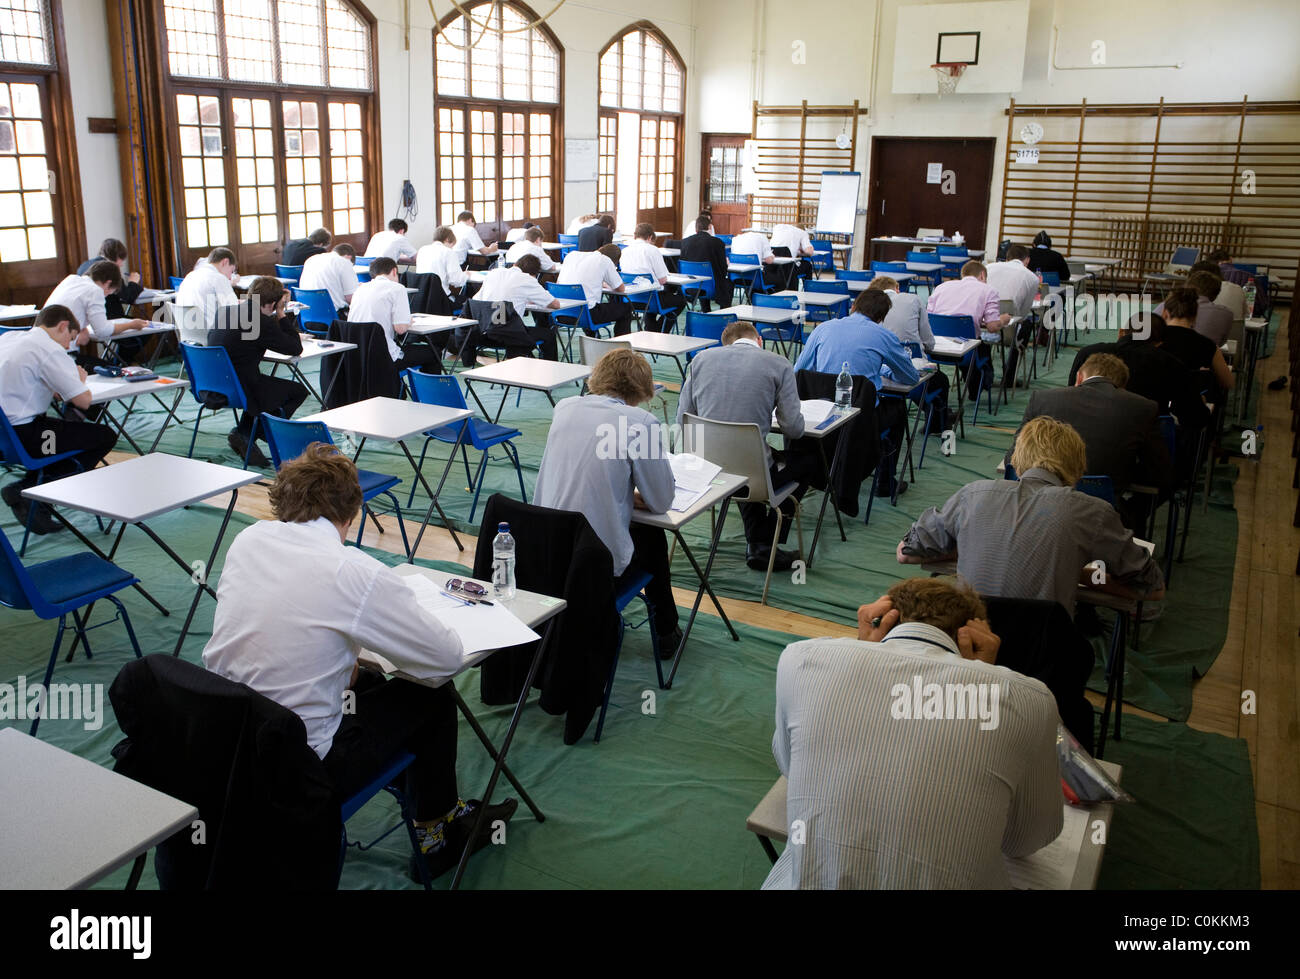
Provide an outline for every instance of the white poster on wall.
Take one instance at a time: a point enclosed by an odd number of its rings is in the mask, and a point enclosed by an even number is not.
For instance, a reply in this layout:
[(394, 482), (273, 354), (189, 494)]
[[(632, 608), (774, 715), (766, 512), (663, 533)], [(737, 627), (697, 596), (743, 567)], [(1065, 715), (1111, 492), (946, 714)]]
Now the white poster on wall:
[(565, 181), (570, 182), (592, 182), (598, 180), (598, 139), (568, 138), (565, 142)]
[(1015, 162), (1021, 164), (1039, 164), (1039, 149), (1036, 147), (1017, 148)]
[(938, 184), (942, 182), (942, 175), (943, 167), (942, 163), (927, 163), (926, 182), (929, 184)]

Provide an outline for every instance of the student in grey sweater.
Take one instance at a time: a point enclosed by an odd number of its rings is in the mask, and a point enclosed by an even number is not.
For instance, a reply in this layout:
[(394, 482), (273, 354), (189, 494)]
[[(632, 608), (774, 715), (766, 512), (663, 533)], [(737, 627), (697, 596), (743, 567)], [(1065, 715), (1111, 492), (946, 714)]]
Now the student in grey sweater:
[[(681, 390), (677, 420), (680, 425), (686, 412), (716, 421), (756, 423), (766, 440), (774, 411), (787, 440), (799, 439), (804, 433), (804, 422), (793, 368), (787, 359), (762, 349), (760, 336), (752, 324), (739, 321), (728, 326), (722, 334), (722, 346), (706, 349), (693, 358), (689, 375)], [(783, 512), (791, 517), (810, 477), (818, 472), (816, 453), (794, 450), (778, 453), (768, 447), (768, 460), (774, 489), (794, 481), (802, 485), (783, 506)], [(738, 504), (746, 532), (748, 567), (766, 572), (777, 516), (765, 504)], [(779, 549), (773, 570), (785, 570), (792, 566), (796, 553)], [(780, 543), (785, 543), (790, 524), (784, 523)]]

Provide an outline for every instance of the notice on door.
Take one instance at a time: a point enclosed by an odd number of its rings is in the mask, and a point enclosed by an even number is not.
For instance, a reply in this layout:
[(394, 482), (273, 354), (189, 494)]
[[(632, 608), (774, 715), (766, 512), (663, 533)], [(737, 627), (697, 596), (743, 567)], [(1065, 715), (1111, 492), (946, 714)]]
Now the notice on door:
[(943, 167), (942, 163), (927, 163), (926, 182), (929, 184), (938, 184), (942, 182), (942, 177)]

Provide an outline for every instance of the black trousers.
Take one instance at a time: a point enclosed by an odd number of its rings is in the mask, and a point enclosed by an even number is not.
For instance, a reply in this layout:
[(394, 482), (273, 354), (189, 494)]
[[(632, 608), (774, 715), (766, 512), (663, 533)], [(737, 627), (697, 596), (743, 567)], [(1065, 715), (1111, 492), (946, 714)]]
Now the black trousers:
[[(239, 432), (247, 438), (251, 433), (254, 421), (265, 411), (283, 418), (291, 418), (308, 396), (308, 389), (300, 383), (289, 378), (272, 377), (259, 373), (256, 378), (241, 379), (248, 405), (236, 427)], [(265, 430), (259, 425), (257, 438), (266, 442)]]
[(539, 341), (542, 359), (558, 362), (558, 344), (555, 327), (546, 314), (534, 314), (535, 326), (531, 327), (527, 325), (501, 328), (486, 336), (476, 327), (471, 329), (463, 348), (462, 359), (466, 362), (474, 362), (480, 346), (504, 345), (507, 357), (531, 357), (536, 346)]
[[(46, 481), (93, 469), (116, 445), (117, 435), (108, 425), (89, 422), (72, 421), (50, 416), (41, 416), (28, 423), (14, 427), (15, 433), (27, 452), (37, 458), (75, 450), (79, 455), (47, 467), (43, 470)], [(24, 488), (35, 485), (40, 475), (40, 471), (28, 471), (18, 483)]]
[[(658, 295), (658, 303), (664, 311), (663, 319), (675, 321), (677, 315), (686, 305), (686, 299), (679, 287), (672, 284), (666, 284)], [(644, 319), (644, 326), (647, 331), (662, 332), (663, 326), (660, 315), (646, 312)]]
[(654, 610), (655, 630), (661, 638), (671, 633), (678, 626), (678, 614), (672, 590), (666, 531), (660, 528), (631, 524), (630, 532), (635, 550), (627, 568), (615, 581), (615, 593), (621, 592), (631, 578), (641, 573), (649, 573), (653, 578), (644, 590)]
[[(794, 512), (810, 481), (821, 476), (820, 458), (812, 453), (802, 451), (774, 452), (770, 472), (773, 489), (778, 489), (791, 482), (799, 483), (799, 489), (780, 506), (787, 519), (783, 523), (779, 544), (784, 544), (788, 538)], [(744, 527), (749, 552), (754, 553), (771, 546), (775, 532), (777, 516), (774, 510), (766, 504), (738, 502), (738, 506)]]
[(706, 298), (701, 298), (700, 307), (703, 312), (707, 313), (712, 311), (712, 304), (716, 302), (721, 310), (733, 305), (734, 286), (727, 278), (721, 281), (715, 280), (715, 298), (711, 301)]
[[(892, 496), (896, 479), (895, 471), (901, 446), (906, 443), (906, 434), (904, 430), (908, 423), (908, 413), (905, 400), (890, 397), (879, 402), (876, 409), (879, 427), (882, 434), (882, 456), (880, 462), (880, 476), (877, 486), (877, 496)], [(886, 428), (890, 433), (885, 435)]]
[(407, 770), (405, 789), (414, 819), (421, 822), (434, 821), (452, 809), (459, 800), (456, 782), (457, 723), (456, 708), (449, 686), (433, 688), (399, 679), (387, 680), (362, 669), (355, 687), (355, 713), (345, 714), (323, 763), (340, 799), (346, 799), (370, 783), (400, 750), (410, 751), (416, 759)]
[(630, 333), (633, 314), (633, 307), (628, 303), (618, 301), (599, 303), (589, 310), (592, 323), (597, 326), (614, 323), (614, 335), (619, 336)]

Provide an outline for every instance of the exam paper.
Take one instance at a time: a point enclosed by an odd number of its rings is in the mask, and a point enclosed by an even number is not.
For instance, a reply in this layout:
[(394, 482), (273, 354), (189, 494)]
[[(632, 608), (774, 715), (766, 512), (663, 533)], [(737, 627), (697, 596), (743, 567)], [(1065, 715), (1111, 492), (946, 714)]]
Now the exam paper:
[(675, 478), (675, 495), (671, 509), (679, 512), (687, 510), (704, 494), (721, 471), (721, 467), (693, 454), (685, 453), (675, 454), (669, 453), (668, 458)]
[(961, 353), (964, 346), (968, 341), (947, 337), (935, 337), (934, 351), (941, 354), (954, 355)]
[[(480, 604), (467, 605), (447, 594), (425, 575), (411, 575), (403, 579), (415, 594), (418, 605), (457, 634), (467, 657), (479, 652), (510, 647), (537, 640), (540, 636), (522, 622), (500, 602), (494, 601), (492, 605)], [(421, 663), (396, 664), (403, 671), (418, 676)]]

